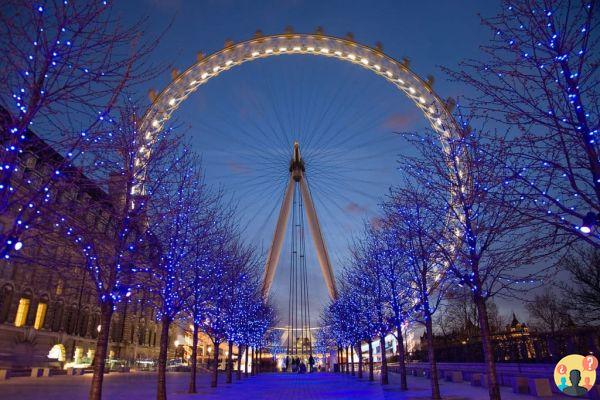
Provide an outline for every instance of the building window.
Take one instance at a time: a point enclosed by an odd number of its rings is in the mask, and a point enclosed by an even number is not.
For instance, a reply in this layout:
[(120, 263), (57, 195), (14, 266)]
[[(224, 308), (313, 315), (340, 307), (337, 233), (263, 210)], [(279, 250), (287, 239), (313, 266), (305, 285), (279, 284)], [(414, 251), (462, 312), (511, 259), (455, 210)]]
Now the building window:
[(36, 313), (34, 325), (34, 329), (40, 330), (44, 325), (47, 308), (47, 304), (45, 303), (38, 303)]
[(14, 324), (16, 327), (20, 327), (24, 326), (26, 321), (29, 309), (30, 303), (30, 299), (25, 298), (21, 298), (19, 301), (17, 312), (15, 319)]
[(59, 279), (57, 283), (56, 290), (56, 295), (62, 295), (64, 287), (64, 281), (61, 279)]

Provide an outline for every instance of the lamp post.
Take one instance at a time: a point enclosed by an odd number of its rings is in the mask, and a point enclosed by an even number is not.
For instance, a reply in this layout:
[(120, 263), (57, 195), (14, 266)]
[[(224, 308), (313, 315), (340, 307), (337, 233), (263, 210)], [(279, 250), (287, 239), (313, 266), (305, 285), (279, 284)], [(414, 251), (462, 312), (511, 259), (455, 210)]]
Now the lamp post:
[(598, 214), (595, 213), (590, 211), (582, 218), (582, 223), (578, 230), (584, 234), (590, 234), (594, 228), (598, 223)]

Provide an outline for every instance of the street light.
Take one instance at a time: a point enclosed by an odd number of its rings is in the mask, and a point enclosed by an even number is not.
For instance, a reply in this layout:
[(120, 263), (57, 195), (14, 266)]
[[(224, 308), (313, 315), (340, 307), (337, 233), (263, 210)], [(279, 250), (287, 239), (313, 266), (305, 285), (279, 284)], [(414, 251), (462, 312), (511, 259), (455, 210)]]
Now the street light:
[(587, 234), (591, 233), (593, 228), (597, 225), (598, 221), (598, 217), (596, 213), (592, 212), (588, 212), (582, 219), (582, 224), (580, 228), (579, 229), (583, 234)]

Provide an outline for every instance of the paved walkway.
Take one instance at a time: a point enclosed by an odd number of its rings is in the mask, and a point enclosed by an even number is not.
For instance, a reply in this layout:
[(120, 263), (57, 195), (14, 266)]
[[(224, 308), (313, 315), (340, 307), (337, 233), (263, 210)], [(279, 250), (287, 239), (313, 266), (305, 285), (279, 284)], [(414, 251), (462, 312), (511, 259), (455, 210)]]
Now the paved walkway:
[[(424, 378), (409, 377), (409, 392), (401, 392), (398, 388), (398, 376), (391, 374), (391, 384), (384, 388), (377, 382), (370, 382), (342, 374), (317, 373), (304, 375), (290, 374), (261, 374), (229, 385), (220, 382), (218, 389), (209, 388), (209, 376), (201, 373), (198, 378), (198, 395), (187, 395), (188, 373), (168, 373), (168, 399), (185, 400), (207, 399), (230, 400), (260, 399), (271, 400), (353, 399), (386, 400), (390, 399), (419, 400), (430, 398), (429, 381)], [(0, 399), (37, 400), (86, 400), (92, 375), (71, 377), (61, 376), (45, 378), (16, 378), (0, 383)], [(152, 373), (130, 373), (126, 374), (112, 373), (105, 377), (104, 400), (150, 400), (156, 397), (156, 375)], [(458, 400), (483, 400), (488, 398), (487, 391), (481, 388), (472, 387), (466, 383), (459, 384), (440, 382), (443, 399)], [(514, 395), (509, 388), (502, 387), (502, 400), (534, 400), (534, 396)]]

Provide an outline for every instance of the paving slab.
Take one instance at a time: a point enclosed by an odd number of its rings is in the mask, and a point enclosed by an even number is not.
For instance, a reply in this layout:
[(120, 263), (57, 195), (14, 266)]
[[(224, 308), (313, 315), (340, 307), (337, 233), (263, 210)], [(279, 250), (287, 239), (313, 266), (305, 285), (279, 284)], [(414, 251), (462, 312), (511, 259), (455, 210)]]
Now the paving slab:
[[(248, 399), (267, 400), (359, 399), (380, 400), (421, 400), (430, 398), (430, 383), (428, 379), (409, 376), (409, 391), (404, 392), (399, 390), (399, 375), (390, 374), (390, 384), (384, 387), (377, 382), (370, 382), (366, 379), (361, 380), (346, 374), (323, 373), (303, 374), (266, 373), (225, 384), (223, 375), (217, 388), (209, 388), (210, 375), (204, 373), (198, 374), (198, 393), (194, 395), (187, 394), (189, 373), (167, 373), (167, 390), (169, 399), (183, 400), (187, 399), (232, 400)], [(0, 382), (0, 400), (10, 399), (27, 400), (86, 400), (92, 375), (81, 376), (60, 376), (37, 378), (28, 377), (11, 379)], [(102, 398), (109, 400), (150, 400), (156, 397), (156, 373), (127, 373), (106, 375)], [(456, 383), (440, 381), (441, 394), (445, 400), (484, 400), (489, 398), (486, 388), (472, 387), (468, 382)], [(534, 396), (511, 393), (511, 388), (502, 387), (502, 400), (535, 400)], [(555, 399), (565, 399), (564, 395)]]

